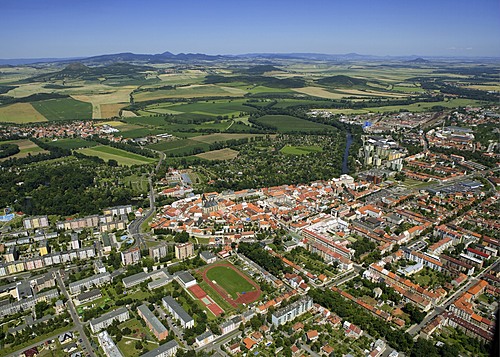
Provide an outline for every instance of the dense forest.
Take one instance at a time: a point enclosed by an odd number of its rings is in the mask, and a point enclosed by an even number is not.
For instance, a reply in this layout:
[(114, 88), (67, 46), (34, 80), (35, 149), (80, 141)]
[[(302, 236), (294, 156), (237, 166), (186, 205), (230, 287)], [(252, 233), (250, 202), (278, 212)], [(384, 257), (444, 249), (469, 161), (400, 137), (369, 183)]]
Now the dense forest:
[(43, 163), (26, 167), (20, 170), (0, 171), (0, 206), (11, 206), (16, 210), (31, 215), (45, 214), (66, 216), (76, 214), (86, 215), (98, 213), (104, 208), (110, 206), (130, 203), (132, 197), (130, 189), (123, 187), (119, 187), (111, 180), (102, 180), (98, 179), (102, 174), (113, 175), (111, 169), (108, 165), (101, 171), (94, 161), (86, 160), (69, 160), (65, 162), (60, 162), (56, 165)]

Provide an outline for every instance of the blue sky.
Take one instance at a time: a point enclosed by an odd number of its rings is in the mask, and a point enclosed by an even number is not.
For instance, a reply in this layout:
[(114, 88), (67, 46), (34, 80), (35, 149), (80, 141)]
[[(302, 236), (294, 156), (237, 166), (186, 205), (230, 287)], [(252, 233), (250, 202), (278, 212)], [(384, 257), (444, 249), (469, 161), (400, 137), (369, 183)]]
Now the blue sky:
[(363, 54), (384, 55), (461, 56), (500, 56), (500, 0), (492, 0), (266, 0), (135, 0), (0, 0), (0, 58), (60, 57), (83, 56), (121, 52), (147, 53), (174, 52), (195, 52), (213, 54), (236, 54), (256, 52), (311, 52), (337, 54), (354, 52)]

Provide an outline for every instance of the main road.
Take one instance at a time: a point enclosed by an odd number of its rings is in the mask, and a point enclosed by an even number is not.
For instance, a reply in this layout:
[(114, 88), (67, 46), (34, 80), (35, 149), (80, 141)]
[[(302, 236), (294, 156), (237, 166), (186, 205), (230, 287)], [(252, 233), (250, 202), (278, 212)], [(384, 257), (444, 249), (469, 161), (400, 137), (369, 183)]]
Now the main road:
[(57, 282), (60, 289), (67, 299), (67, 305), (69, 309), (70, 314), (73, 320), (75, 327), (79, 333), (82, 340), (86, 347), (86, 349), (90, 356), (94, 357), (96, 356), (88, 338), (84, 331), (83, 326), (80, 320), (72, 300), (67, 291), (63, 281), (60, 274), (59, 270), (54, 273)]
[(164, 160), (166, 156), (165, 153), (158, 151), (160, 155), (160, 159), (155, 168), (150, 174), (148, 178), (150, 207), (142, 216), (137, 218), (133, 221), (132, 221), (128, 227), (128, 231), (131, 237), (136, 240), (136, 245), (143, 249), (147, 248), (146, 244), (143, 239), (140, 232), (142, 224), (150, 218), (155, 212), (155, 195), (154, 191), (153, 178), (155, 174), (157, 174), (161, 166), (162, 161)]
[(421, 329), (425, 326), (434, 318), (438, 315), (444, 312), (455, 300), (459, 296), (479, 281), (481, 277), (500, 263), (500, 260), (498, 260), (488, 268), (484, 270), (478, 276), (473, 278), (466, 284), (459, 289), (442, 303), (436, 306), (430, 314), (428, 314), (420, 324), (411, 326), (407, 331), (410, 335), (414, 336), (419, 333)]

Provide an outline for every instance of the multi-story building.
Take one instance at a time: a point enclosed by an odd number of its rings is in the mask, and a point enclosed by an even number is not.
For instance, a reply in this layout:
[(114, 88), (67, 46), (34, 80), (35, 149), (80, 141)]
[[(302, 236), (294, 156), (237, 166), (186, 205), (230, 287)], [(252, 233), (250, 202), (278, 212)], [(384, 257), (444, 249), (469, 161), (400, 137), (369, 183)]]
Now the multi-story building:
[(168, 337), (168, 331), (162, 323), (158, 319), (149, 309), (144, 303), (138, 307), (138, 313), (145, 322), (148, 327), (155, 336), (160, 341)]
[(89, 322), (92, 333), (96, 333), (106, 328), (111, 325), (113, 321), (117, 320), (122, 323), (130, 318), (129, 311), (125, 307), (121, 307), (121, 308), (111, 311), (105, 314), (98, 318), (93, 319)]
[(71, 236), (71, 245), (72, 249), (80, 249), (80, 243), (79, 238), (77, 233), (72, 233)]
[(175, 246), (175, 255), (177, 259), (182, 260), (190, 257), (194, 255), (194, 245), (191, 243), (184, 243)]
[(175, 340), (172, 340), (145, 354), (144, 354), (140, 357), (166, 357), (175, 356), (179, 345), (178, 344)]
[(102, 292), (98, 289), (93, 289), (93, 290), (85, 292), (80, 294), (74, 299), (75, 305), (80, 305), (88, 302), (93, 301), (102, 297)]
[(194, 326), (194, 320), (177, 302), (174, 298), (170, 296), (165, 296), (162, 300), (163, 305), (168, 312), (172, 314), (175, 319), (179, 320), (184, 328), (190, 328)]
[(46, 215), (44, 216), (36, 216), (30, 217), (23, 219), (23, 225), (25, 229), (36, 229), (40, 228), (49, 227), (50, 224), (47, 216)]
[(107, 272), (97, 274), (87, 278), (74, 282), (69, 284), (69, 290), (71, 294), (81, 293), (79, 292), (84, 288), (89, 289), (94, 286), (98, 286), (102, 285), (111, 281), (111, 275)]
[(139, 247), (134, 247), (125, 252), (121, 252), (121, 257), (123, 266), (135, 264), (139, 262), (141, 258), (141, 253)]
[(5, 255), (4, 256), (6, 262), (12, 262), (16, 261), (19, 257), (19, 252), (16, 246), (11, 246), (13, 247), (9, 247)]
[(121, 206), (111, 207), (103, 210), (104, 215), (118, 216), (122, 215), (126, 215), (132, 212), (132, 205), (125, 205)]
[(152, 259), (156, 262), (161, 261), (159, 260), (167, 256), (167, 247), (165, 244), (161, 244), (153, 247), (151, 247), (149, 249), (149, 254)]
[(127, 289), (140, 284), (150, 279), (150, 275), (149, 274), (144, 272), (142, 272), (126, 277), (122, 279), (122, 282)]
[(103, 350), (105, 355), (108, 357), (122, 357), (123, 355), (115, 344), (112, 339), (107, 332), (108, 331), (102, 331), (97, 335), (99, 343)]
[(309, 297), (305, 297), (283, 308), (276, 311), (272, 314), (272, 323), (276, 326), (282, 325), (292, 320), (306, 312), (312, 308), (313, 302), (312, 298)]
[(29, 298), (23, 299), (22, 300), (0, 306), (0, 318), (9, 315), (14, 314), (22, 310), (26, 311), (33, 308), (38, 302), (43, 301), (49, 301), (59, 296), (59, 293), (57, 289), (54, 289), (41, 293)]

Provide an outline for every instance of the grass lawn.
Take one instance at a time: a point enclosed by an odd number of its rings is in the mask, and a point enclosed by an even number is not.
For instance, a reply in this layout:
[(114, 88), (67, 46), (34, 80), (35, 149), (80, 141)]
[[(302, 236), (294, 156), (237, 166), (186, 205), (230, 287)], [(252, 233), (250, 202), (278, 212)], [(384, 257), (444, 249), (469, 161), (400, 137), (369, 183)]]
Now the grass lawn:
[(411, 279), (418, 284), (423, 287), (428, 287), (426, 286), (434, 287), (438, 285), (442, 285), (450, 281), (449, 277), (443, 276), (445, 275), (440, 274), (433, 270), (424, 268), (420, 271), (412, 276)]
[(243, 277), (230, 267), (220, 266), (214, 266), (207, 271), (207, 278), (215, 282), (231, 295), (233, 299), (237, 299), (239, 295), (244, 292), (251, 291), (255, 290), (254, 286), (247, 281)]
[(295, 146), (287, 145), (281, 149), (280, 152), (284, 154), (293, 155), (305, 155), (316, 152), (321, 152), (323, 151), (321, 147), (317, 146)]
[(235, 311), (236, 311), (234, 307), (233, 307), (214, 290), (209, 284), (204, 281), (202, 281), (197, 284), (219, 305), (222, 308), (227, 316), (231, 316), (231, 314)]
[[(132, 331), (130, 335), (124, 335), (121, 341), (117, 342), (117, 346), (122, 353), (126, 357), (137, 357), (141, 355), (142, 350), (137, 350), (135, 347), (136, 339), (141, 340), (143, 346), (150, 350), (154, 349), (158, 347), (158, 343), (150, 341), (156, 341), (151, 335), (148, 329), (142, 326), (142, 324), (135, 317), (124, 322), (118, 326), (122, 332), (125, 327), (128, 327)], [(144, 337), (146, 338), (146, 342), (142, 341)]]
[(113, 159), (117, 161), (119, 165), (126, 165), (126, 166), (147, 164), (152, 163), (156, 161), (156, 159), (146, 157), (119, 149), (108, 146), (98, 146), (94, 147), (81, 149), (77, 151), (86, 155), (93, 156), (97, 156), (101, 158), (106, 161)]
[(92, 104), (80, 101), (70, 98), (64, 98), (60, 99), (53, 99), (31, 103), (34, 108), (50, 121), (63, 120), (78, 119), (82, 120), (84, 119), (92, 119)]

